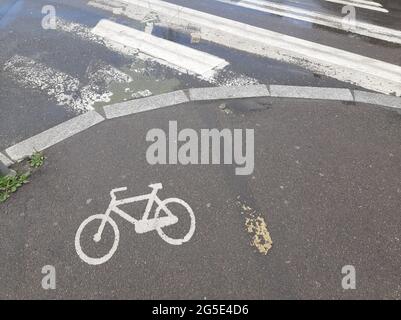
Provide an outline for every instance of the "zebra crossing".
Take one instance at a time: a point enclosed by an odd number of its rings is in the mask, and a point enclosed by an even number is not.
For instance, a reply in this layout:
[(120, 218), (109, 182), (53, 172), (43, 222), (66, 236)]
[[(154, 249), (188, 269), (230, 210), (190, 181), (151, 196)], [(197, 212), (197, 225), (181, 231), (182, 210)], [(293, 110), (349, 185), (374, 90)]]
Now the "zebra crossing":
[(136, 30), (108, 20), (101, 20), (93, 30), (94, 34), (101, 36), (105, 38), (136, 49), (151, 56), (155, 56), (161, 60), (167, 62), (179, 70), (189, 71), (205, 79), (212, 78), (217, 70), (227, 66), (228, 62), (212, 55), (166, 40), (156, 37), (145, 32)]
[[(401, 44), (401, 31), (396, 30), (363, 22), (340, 15), (328, 14), (307, 10), (293, 6), (270, 1), (252, 0), (243, 0), (239, 1), (229, 0), (216, 0), (220, 2), (232, 5), (255, 10), (267, 13), (320, 25), (340, 30), (390, 42), (394, 43)], [(354, 2), (349, 2), (352, 7)], [(348, 3), (345, 0), (344, 3)]]
[(314, 1), (302, 0), (297, 0), (277, 1), (273, 0), (274, 2), (281, 3), (285, 3), (289, 5), (297, 6), (308, 5), (315, 5), (316, 8), (320, 6), (324, 6), (326, 4), (331, 4), (343, 6), (350, 6), (370, 11), (378, 12), (383, 13), (388, 13), (391, 11), (379, 1), (369, 0), (318, 0)]
[(356, 7), (370, 10), (375, 11), (387, 13), (390, 11), (385, 8), (383, 8), (382, 4), (378, 3), (379, 2), (360, 0), (323, 0), (325, 1), (338, 4), (347, 5)]
[[(88, 4), (134, 19), (144, 20), (149, 13), (157, 13), (158, 22), (171, 27), (186, 27), (193, 25), (199, 27), (202, 39), (214, 43), (237, 50), (300, 66), (314, 72), (381, 93), (401, 95), (401, 67), (397, 65), (371, 58), (362, 54), (358, 54), (298, 38), (289, 36), (283, 33), (270, 31), (266, 29), (255, 27), (251, 25), (164, 1), (156, 0), (127, 0), (115, 1), (93, 0)], [(364, 33), (374, 37), (384, 39), (401, 44), (401, 32), (367, 24), (358, 23), (359, 33)], [(272, 1), (248, 0), (237, 2), (230, 2), (236, 6), (243, 4), (257, 6), (265, 8), (265, 4), (272, 4)], [(287, 6), (275, 4), (275, 8), (280, 10), (282, 15), (290, 16), (294, 13), (301, 13), (300, 9), (290, 11)], [(315, 15), (312, 19), (322, 19), (328, 16)], [(332, 25), (336, 21), (337, 27), (341, 25), (340, 20), (331, 20)], [(158, 48), (154, 47), (152, 51), (157, 52)], [(356, 3), (367, 6), (361, 2)], [(305, 15), (305, 9), (301, 12)], [(327, 19), (324, 23), (329, 24)]]
[[(58, 32), (70, 33), (82, 40), (102, 44), (108, 49), (130, 57), (134, 56), (145, 60), (150, 59), (156, 63), (203, 80), (213, 85), (241, 85), (241, 81), (228, 79), (224, 82), (217, 83), (215, 78), (235, 62), (217, 52), (204, 52), (204, 46), (175, 42), (152, 33), (153, 27), (160, 27), (179, 32), (189, 29), (190, 36), (206, 43), (211, 43), (232, 50), (285, 63), (343, 82), (345, 88), (349, 84), (374, 91), (391, 95), (401, 96), (401, 66), (369, 57), (369, 52), (356, 53), (325, 45), (264, 28), (254, 26), (251, 21), (246, 23), (191, 8), (161, 0), (92, 0), (84, 5), (113, 15), (96, 22), (92, 28), (58, 18)], [(83, 84), (76, 78), (31, 57), (16, 54), (5, 62), (3, 68), (17, 84), (35, 89), (40, 89), (52, 99), (79, 113), (93, 110), (93, 105), (99, 102), (108, 103), (113, 95), (112, 89), (101, 90), (97, 83), (102, 82), (109, 83), (116, 80), (124, 86), (128, 86), (132, 75), (127, 75), (110, 65), (95, 69), (89, 66), (86, 77), (90, 80), (88, 84)], [(379, 40), (397, 46), (401, 45), (401, 31), (357, 20), (355, 24), (339, 15), (306, 9), (296, 0), (283, 1), (265, 0), (209, 0), (210, 3), (220, 3), (241, 11), (241, 8), (251, 9), (265, 15), (267, 20), (271, 15), (328, 27), (334, 31), (339, 30)], [(319, 0), (318, 3), (334, 3), (361, 8), (385, 15), (388, 10), (379, 2), (360, 0)], [(243, 79), (243, 84), (265, 84), (245, 74), (234, 74), (239, 79)], [(142, 87), (138, 92), (129, 92), (132, 97), (152, 95), (152, 91)], [(146, 26), (138, 28), (119, 22), (121, 17)], [(96, 74), (90, 74), (96, 69)]]

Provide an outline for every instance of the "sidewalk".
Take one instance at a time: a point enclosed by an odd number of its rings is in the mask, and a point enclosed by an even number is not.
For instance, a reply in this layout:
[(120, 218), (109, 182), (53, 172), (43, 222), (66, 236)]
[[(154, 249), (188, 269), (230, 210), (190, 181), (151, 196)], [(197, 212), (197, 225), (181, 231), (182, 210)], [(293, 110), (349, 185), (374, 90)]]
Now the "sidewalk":
[[(4, 262), (0, 267), (0, 298), (69, 298), (190, 299), (365, 298), (401, 298), (398, 274), (401, 257), (399, 234), (401, 198), (401, 148), (401, 115), (364, 103), (274, 98), (248, 99), (185, 103), (177, 106), (130, 115), (102, 122), (46, 150), (46, 164), (31, 177), (31, 181), (0, 206), (2, 214), (0, 251)], [(74, 247), (74, 238), (79, 225), (91, 215), (104, 213), (110, 201), (110, 190), (120, 187), (128, 187), (117, 197), (130, 197), (150, 192), (148, 185), (161, 182), (164, 187), (158, 194), (161, 199), (177, 197), (190, 204), (196, 218), (196, 231), (191, 240), (181, 246), (172, 246), (162, 240), (156, 232), (137, 234), (134, 227), (119, 217), (113, 216), (121, 234), (118, 249), (109, 261), (99, 266), (90, 266), (81, 260)], [(236, 165), (149, 165), (145, 154), (151, 143), (145, 141), (149, 130), (158, 128), (168, 132), (170, 121), (177, 121), (179, 131), (188, 127), (198, 132), (202, 129), (255, 129), (255, 170), (251, 176), (235, 176)], [(256, 231), (248, 232), (250, 224), (259, 218), (264, 222), (274, 245), (265, 256), (258, 246), (251, 246)], [(357, 290), (344, 291), (341, 286), (341, 268), (346, 265), (354, 265), (357, 271)], [(57, 272), (57, 289), (46, 291), (41, 288), (41, 268), (46, 265), (54, 265)], [(144, 210), (144, 206), (123, 208), (136, 216)], [(226, 108), (220, 107), (224, 101)]]

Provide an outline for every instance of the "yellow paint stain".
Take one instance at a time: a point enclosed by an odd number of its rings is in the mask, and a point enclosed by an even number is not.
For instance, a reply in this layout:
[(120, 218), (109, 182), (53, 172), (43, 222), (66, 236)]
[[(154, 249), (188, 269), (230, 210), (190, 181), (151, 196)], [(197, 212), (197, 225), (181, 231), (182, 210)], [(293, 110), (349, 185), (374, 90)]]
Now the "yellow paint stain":
[(273, 243), (272, 239), (268, 230), (267, 225), (265, 221), (261, 216), (257, 215), (256, 211), (249, 206), (240, 201), (237, 201), (237, 204), (241, 210), (241, 214), (245, 216), (246, 220), (245, 225), (248, 232), (253, 235), (251, 245), (255, 247), (260, 253), (266, 255), (272, 247)]
[(247, 228), (248, 233), (253, 234), (252, 245), (256, 247), (258, 251), (262, 254), (267, 255), (268, 251), (272, 248), (273, 243), (265, 221), (262, 217), (258, 217), (254, 218), (247, 218), (245, 224)]

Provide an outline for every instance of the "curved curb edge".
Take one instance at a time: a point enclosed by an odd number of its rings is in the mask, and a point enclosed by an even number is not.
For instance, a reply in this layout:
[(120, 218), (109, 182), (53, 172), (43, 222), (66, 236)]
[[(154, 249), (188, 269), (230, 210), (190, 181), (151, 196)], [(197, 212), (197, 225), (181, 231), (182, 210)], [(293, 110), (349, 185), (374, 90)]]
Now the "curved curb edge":
[(44, 150), (108, 119), (112, 119), (162, 108), (170, 107), (189, 102), (264, 97), (320, 100), (337, 101), (344, 101), (358, 103), (365, 103), (375, 105), (401, 113), (401, 98), (377, 93), (343, 88), (333, 88), (277, 85), (250, 85), (237, 87), (219, 87), (197, 88), (175, 91), (158, 95), (105, 106), (103, 107), (104, 117), (96, 111), (91, 111), (73, 118), (56, 126), (31, 137), (8, 148), (0, 154), (0, 162), (8, 167), (14, 163), (21, 161), (35, 152)]

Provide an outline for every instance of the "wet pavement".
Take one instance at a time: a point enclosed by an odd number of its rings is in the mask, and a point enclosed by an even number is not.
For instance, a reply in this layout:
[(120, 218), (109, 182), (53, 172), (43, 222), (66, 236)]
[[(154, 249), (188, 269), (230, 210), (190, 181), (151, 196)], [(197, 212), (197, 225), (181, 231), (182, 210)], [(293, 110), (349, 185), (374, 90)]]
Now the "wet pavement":
[[(230, 66), (221, 72), (213, 83), (201, 80), (193, 76), (180, 73), (154, 62), (142, 61), (134, 55), (126, 55), (109, 48), (92, 36), (90, 31), (101, 18), (108, 18), (141, 30), (145, 25), (87, 5), (85, 1), (74, 1), (66, 3), (62, 1), (18, 1), (2, 0), (0, 8), (3, 15), (8, 14), (1, 21), (0, 62), (3, 66), (3, 70), (0, 74), (0, 108), (2, 115), (0, 119), (0, 148), (3, 149), (66, 120), (88, 109), (88, 104), (97, 107), (109, 103), (186, 88), (221, 85), (243, 85), (256, 83), (336, 87), (353, 87), (341, 82), (314, 74), (299, 67), (248, 54), (206, 42), (191, 44), (184, 38), (169, 39), (220, 57), (230, 62)], [(262, 27), (345, 49), (387, 61), (400, 64), (400, 48), (362, 38), (356, 42), (350, 36), (308, 24), (292, 21), (246, 9), (239, 9), (214, 1), (194, 2), (186, 1), (185, 5)], [(40, 63), (49, 68), (50, 72), (56, 70), (65, 76), (79, 82), (78, 89), (69, 93), (73, 102), (60, 105), (57, 96), (47, 93), (50, 91), (54, 93), (56, 84), (51, 83), (43, 90), (42, 84), (32, 84), (36, 70), (23, 76), (17, 75), (18, 69), (14, 66), (5, 70), (5, 66), (15, 55), (29, 59), (23, 63)], [(91, 73), (99, 64), (111, 68), (116, 68), (132, 78), (132, 82), (94, 79)], [(57, 30), (44, 30), (41, 26), (42, 17), (41, 8), (49, 2), (55, 5), (60, 20)], [(164, 35), (156, 29), (153, 33), (158, 36)]]
[[(377, 59), (399, 65), (401, 64), (401, 50), (399, 45), (390, 44), (386, 42), (357, 35), (303, 21), (296, 20), (246, 8), (240, 8), (213, 0), (198, 1), (176, 0), (169, 0), (168, 2), (191, 8), (197, 10), (202, 11), (262, 28), (307, 40)], [(386, 21), (388, 26), (401, 31), (400, 20), (401, 12), (397, 11), (392, 18), (386, 17), (381, 18), (379, 25)], [(341, 17), (341, 5), (336, 5), (327, 12)], [(359, 17), (359, 9), (357, 9), (357, 20), (364, 20)], [(322, 1), (318, 1), (320, 5), (327, 5)], [(333, 7), (330, 3), (327, 7)]]
[[(261, 98), (224, 101), (194, 103), (106, 121), (45, 151), (46, 163), (31, 176), (30, 182), (0, 206), (0, 252), (3, 262), (0, 266), (0, 299), (73, 298), (176, 299), (401, 299), (400, 267), (401, 149), (400, 114), (370, 105), (312, 100)], [(186, 88), (256, 84), (274, 84), (362, 89), (340, 81), (315, 74), (300, 67), (249, 54), (204, 41), (192, 44), (186, 35), (159, 28), (152, 30), (154, 35), (224, 58), (230, 65), (219, 72), (215, 79), (207, 81), (142, 57), (136, 52), (117, 49), (90, 32), (103, 17), (143, 31), (145, 24), (88, 5), (86, 1), (41, 0), (29, 1), (0, 0), (0, 150), (92, 109), (101, 112), (104, 105)], [(161, 182), (164, 188), (158, 192), (161, 199), (177, 197), (188, 203), (195, 214), (196, 228), (194, 236), (182, 246), (173, 246), (162, 240), (156, 231), (138, 235), (133, 225), (115, 216), (120, 233), (118, 249), (110, 260), (99, 266), (88, 265), (77, 255), (74, 240), (78, 227), (91, 215), (104, 213), (110, 201), (110, 189), (127, 186), (129, 191), (120, 193), (119, 197), (141, 195), (150, 192), (148, 184)], [(169, 120), (177, 121), (179, 128), (255, 129), (255, 171), (249, 176), (235, 176), (235, 165), (149, 165), (145, 156), (149, 143), (144, 139), (150, 129), (161, 128), (168, 131)], [(208, 0), (200, 1), (168, 0), (175, 3), (260, 27), (400, 65), (401, 61), (400, 46), (302, 22)], [(357, 9), (362, 20), (401, 30), (401, 7), (397, 2), (381, 0), (390, 13), (384, 15)], [(324, 1), (294, 1), (278, 2), (335, 14), (342, 6)], [(44, 30), (41, 26), (43, 5), (55, 5), (58, 18), (56, 30)], [(42, 269), (46, 264), (55, 266), (57, 273), (57, 290), (42, 290)], [(357, 273), (357, 290), (343, 290), (341, 268), (346, 265), (354, 265)], [(88, 235), (85, 239), (86, 250), (105, 252), (111, 247), (111, 229), (106, 229), (106, 238), (96, 247)], [(127, 212), (138, 217), (145, 207), (126, 207)], [(14, 168), (23, 171), (28, 164), (22, 163)], [(265, 243), (255, 241), (261, 234)]]
[[(363, 8), (357, 7), (357, 19), (361, 21), (371, 23), (385, 27), (394, 29), (401, 30), (401, 22), (399, 18), (401, 13), (401, 4), (399, 1), (385, 0), (380, 0), (378, 1), (373, 1), (381, 4), (383, 8), (388, 10), (390, 12), (380, 12)], [(284, 3), (298, 7), (331, 14), (340, 15), (342, 8), (344, 4), (318, 0), (301, 0), (279, 1), (272, 0), (276, 2)]]
[[(88, 110), (88, 105), (99, 106), (109, 103), (132, 99), (134, 94), (139, 94), (148, 90), (153, 94), (171, 91), (181, 86), (188, 86), (191, 81), (198, 84), (200, 82), (182, 75), (178, 80), (179, 75), (166, 68), (123, 55), (107, 48), (101, 43), (94, 41), (88, 41), (86, 32), (105, 16), (97, 14), (95, 8), (88, 13), (72, 6), (57, 4), (58, 16), (62, 21), (60, 30), (44, 30), (41, 26), (43, 1), (24, 2), (16, 19), (10, 21), (3, 27), (2, 40), (0, 44), (0, 62), (3, 66), (0, 76), (1, 89), (0, 94), (1, 98), (0, 107), (2, 115), (0, 119), (0, 147), (3, 149)], [(104, 72), (104, 68), (121, 70), (127, 77), (131, 77), (131, 81), (115, 81), (115, 76), (105, 80), (101, 72), (96, 74), (99, 70)], [(62, 90), (58, 93), (58, 82), (53, 80), (56, 74), (60, 74), (71, 82), (79, 83), (77, 90)], [(84, 20), (87, 27), (81, 33), (63, 31)], [(60, 104), (58, 99), (68, 93), (73, 101)], [(95, 94), (103, 94), (111, 91), (114, 96), (99, 99)], [(42, 73), (38, 83), (35, 79), (44, 69), (48, 69), (47, 74)], [(23, 58), (16, 62), (15, 56)], [(92, 92), (85, 95), (87, 88)]]

